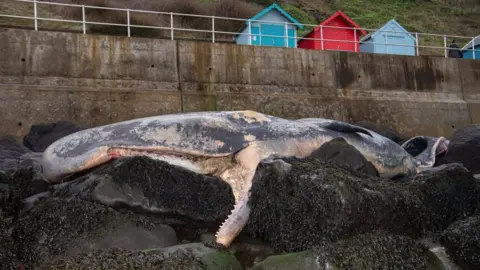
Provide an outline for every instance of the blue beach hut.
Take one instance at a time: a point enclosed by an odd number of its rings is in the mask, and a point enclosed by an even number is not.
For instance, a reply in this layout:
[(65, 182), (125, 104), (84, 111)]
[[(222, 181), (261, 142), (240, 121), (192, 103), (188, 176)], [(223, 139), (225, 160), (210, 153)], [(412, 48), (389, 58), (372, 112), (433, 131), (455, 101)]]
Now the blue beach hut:
[(364, 36), (360, 41), (360, 52), (373, 53), (386, 54), (407, 55), (416, 56), (416, 39), (403, 27), (394, 19), (392, 19), (376, 31)]
[[(237, 44), (248, 45), (283, 47), (297, 48), (297, 29), (302, 29), (305, 27), (278, 5), (279, 4), (274, 3), (250, 19), (241, 30), (239, 35), (235, 38)], [(253, 35), (249, 35), (250, 32)]]
[[(477, 36), (476, 38), (471, 41), (466, 45), (462, 48), (463, 58), (466, 59), (473, 59), (480, 60), (480, 36)], [(475, 55), (474, 53), (475, 51)]]

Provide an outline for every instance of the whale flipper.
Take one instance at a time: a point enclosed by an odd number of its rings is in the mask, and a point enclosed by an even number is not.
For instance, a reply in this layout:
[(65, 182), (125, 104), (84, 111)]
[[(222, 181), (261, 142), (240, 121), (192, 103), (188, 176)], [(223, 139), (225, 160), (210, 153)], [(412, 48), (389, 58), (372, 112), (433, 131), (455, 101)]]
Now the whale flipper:
[(338, 132), (347, 133), (362, 133), (367, 135), (371, 137), (373, 137), (373, 135), (367, 130), (363, 128), (346, 123), (338, 122), (334, 121), (336, 122), (331, 122), (324, 126), (324, 128), (334, 131)]

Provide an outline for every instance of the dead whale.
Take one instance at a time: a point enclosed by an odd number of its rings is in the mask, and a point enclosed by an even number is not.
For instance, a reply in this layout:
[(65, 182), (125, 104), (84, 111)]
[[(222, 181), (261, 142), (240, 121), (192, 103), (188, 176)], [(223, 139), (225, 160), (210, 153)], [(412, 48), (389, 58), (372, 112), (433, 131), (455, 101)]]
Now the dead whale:
[(422, 164), (396, 143), (372, 131), (342, 122), (318, 118), (308, 118), (296, 120), (288, 120), (252, 111), (225, 111), (223, 112), (199, 112), (156, 116), (126, 121), (79, 131), (57, 140), (44, 151), (42, 161), (45, 176), (50, 182), (59, 183), (70, 174), (92, 168), (117, 157), (126, 156), (144, 155), (166, 161), (174, 165), (178, 165), (198, 173), (214, 175), (229, 183), (235, 196), (235, 206), (228, 218), (219, 229), (216, 235), (216, 242), (228, 247), (245, 225), (250, 213), (248, 203), (249, 193), (257, 166), (262, 161), (279, 157), (306, 157), (323, 144), (340, 136), (360, 151), (375, 167), (381, 177), (392, 178), (416, 174)]
[(422, 166), (427, 167), (431, 167), (435, 165), (436, 157), (446, 153), (447, 152), (450, 141), (443, 137), (420, 136), (416, 136), (404, 142), (401, 146), (411, 155), (420, 162)]

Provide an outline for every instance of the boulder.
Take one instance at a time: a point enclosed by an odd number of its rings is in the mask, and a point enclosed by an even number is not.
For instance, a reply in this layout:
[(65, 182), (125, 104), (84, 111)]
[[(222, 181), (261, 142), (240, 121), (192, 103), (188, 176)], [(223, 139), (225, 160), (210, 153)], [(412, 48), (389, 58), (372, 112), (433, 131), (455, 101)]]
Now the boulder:
[(22, 161), (25, 160), (21, 157), (25, 154), (32, 152), (29, 149), (19, 144), (14, 138), (7, 136), (0, 136), (0, 171), (16, 170), (21, 167), (26, 167), (22, 165)]
[(6, 217), (0, 208), (0, 265), (1, 265), (0, 269), (19, 269), (19, 264), (16, 259), (14, 251), (14, 242), (9, 232), (10, 225)]
[(451, 258), (446, 252), (445, 247), (441, 245), (438, 241), (437, 237), (434, 236), (436, 235), (430, 235), (425, 238), (423, 238), (419, 240), (418, 241), (428, 247), (433, 254), (438, 258), (438, 260), (436, 264), (439, 266), (437, 269), (454, 270), (462, 270), (459, 266), (455, 264)]
[(10, 215), (16, 215), (24, 206), (24, 200), (35, 195), (48, 191), (50, 186), (41, 174), (37, 172), (34, 168), (30, 167), (31, 168), (22, 168), (14, 171), (10, 171), (5, 174), (5, 187), (1, 189), (7, 190), (4, 193), (4, 203), (5, 211)]
[(377, 171), (371, 162), (370, 162), (353, 146), (349, 144), (342, 138), (337, 138), (324, 144), (318, 149), (312, 152), (310, 157), (324, 161), (327, 161), (353, 170), (362, 172), (368, 175), (375, 176), (379, 176)]
[(81, 127), (69, 121), (62, 120), (52, 123), (44, 123), (31, 126), (29, 133), (23, 138), (23, 145), (35, 152), (42, 152), (52, 143), (59, 139), (68, 135), (84, 129)]
[(120, 158), (94, 170), (79, 178), (56, 187), (53, 196), (69, 198), (78, 198), (94, 201), (117, 209), (144, 212), (162, 217), (167, 224), (174, 225), (181, 238), (195, 238), (207, 231), (200, 228), (211, 228), (215, 230), (223, 220), (227, 218), (234, 204), (233, 192), (228, 184), (218, 178), (198, 174), (180, 167), (175, 166), (163, 161), (156, 160), (143, 156)]
[(472, 269), (480, 269), (480, 215), (476, 215), (466, 219), (458, 221), (450, 225), (443, 233), (440, 238), (440, 242), (445, 246), (447, 254), (451, 257), (453, 261), (463, 269), (467, 270)]
[(475, 174), (480, 173), (480, 125), (469, 125), (455, 131), (451, 140), (449, 144), (448, 150), (444, 158), (444, 163), (462, 163), (464, 166)]
[(171, 246), (177, 244), (177, 238), (174, 230), (170, 227), (161, 223), (159, 219), (137, 215), (130, 212), (122, 213), (97, 203), (76, 199), (48, 198), (39, 201), (37, 205), (19, 217), (14, 226), (12, 236), (15, 242), (15, 250), (19, 260), (28, 268), (32, 268), (58, 258), (62, 258), (103, 249), (118, 248), (129, 250), (138, 250)]
[(29, 168), (21, 168), (4, 174), (3, 180), (0, 180), (0, 206), (3, 207), (6, 214), (11, 216), (15, 216), (23, 210), (32, 200), (28, 198), (33, 198), (39, 194), (47, 194), (50, 187), (49, 183), (44, 178), (36, 169), (31, 167)]
[(109, 269), (174, 269), (178, 270), (223, 269), (239, 270), (243, 269), (238, 261), (230, 253), (209, 248), (200, 243), (193, 243), (174, 246), (168, 248), (139, 251), (131, 251), (119, 249), (100, 250), (93, 252), (80, 254), (74, 257), (66, 258), (60, 258), (52, 262), (44, 264), (40, 269), (63, 269), (67, 268), (74, 269), (96, 268)]
[[(230, 246), (229, 245), (228, 251), (235, 256), (242, 266), (243, 268), (250, 269), (254, 265), (259, 262), (274, 254), (273, 249), (264, 242), (260, 240), (251, 238), (244, 234), (240, 234)], [(201, 243), (215, 243), (215, 233), (205, 233), (200, 237)]]
[(378, 124), (375, 124), (371, 122), (367, 121), (360, 121), (353, 124), (367, 129), (368, 129), (377, 133), (395, 142), (400, 145), (405, 142), (408, 138), (402, 135), (398, 132), (386, 126)]
[[(331, 242), (374, 230), (383, 230), (395, 234), (405, 235), (414, 238), (424, 235), (428, 231), (441, 231), (453, 222), (471, 214), (475, 211), (480, 193), (479, 182), (465, 168), (458, 164), (452, 164), (443, 168), (438, 168), (435, 173), (419, 177), (410, 182), (399, 182), (378, 178), (369, 177), (359, 172), (343, 168), (336, 165), (311, 158), (300, 159), (290, 158), (267, 163), (263, 163), (258, 167), (252, 188), (249, 202), (251, 210), (250, 217), (245, 229), (252, 237), (264, 240), (278, 252), (288, 252), (303, 251), (324, 241)], [(279, 166), (280, 162), (288, 165)]]
[(322, 245), (305, 251), (272, 256), (254, 266), (253, 270), (311, 269), (356, 269), (360, 270), (379, 269), (424, 269), (441, 270), (445, 269), (436, 256), (424, 245), (404, 236), (393, 235), (379, 231), (362, 234), (330, 244)]

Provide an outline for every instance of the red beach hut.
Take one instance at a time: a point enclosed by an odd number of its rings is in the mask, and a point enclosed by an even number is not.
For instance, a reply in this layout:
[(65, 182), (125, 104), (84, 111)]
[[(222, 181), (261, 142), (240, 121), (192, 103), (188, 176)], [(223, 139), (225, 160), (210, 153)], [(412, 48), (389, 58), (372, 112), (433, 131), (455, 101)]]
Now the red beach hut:
[[(298, 41), (298, 48), (321, 50), (334, 50), (360, 52), (360, 48), (359, 43), (360, 37), (368, 33), (341, 11), (337, 11), (337, 12), (314, 28), (311, 32), (303, 38), (312, 38), (312, 40), (302, 39)], [(326, 41), (328, 40), (336, 40), (334, 41)]]

